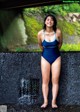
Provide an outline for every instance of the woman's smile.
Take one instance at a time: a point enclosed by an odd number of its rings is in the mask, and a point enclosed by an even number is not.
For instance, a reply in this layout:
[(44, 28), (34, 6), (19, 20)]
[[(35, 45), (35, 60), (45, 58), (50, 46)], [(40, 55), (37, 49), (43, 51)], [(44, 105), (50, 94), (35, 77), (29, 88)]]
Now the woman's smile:
[(47, 18), (45, 22), (46, 26), (51, 27), (53, 26), (54, 22), (50, 16), (48, 17)]

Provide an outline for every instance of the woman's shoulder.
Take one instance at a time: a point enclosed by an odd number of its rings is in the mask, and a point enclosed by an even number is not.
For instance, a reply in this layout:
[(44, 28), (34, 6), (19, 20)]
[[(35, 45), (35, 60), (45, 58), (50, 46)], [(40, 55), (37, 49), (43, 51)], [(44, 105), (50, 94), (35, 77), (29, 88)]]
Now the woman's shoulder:
[(43, 29), (38, 32), (38, 37), (42, 37), (44, 30)]
[(44, 30), (43, 29), (39, 31), (38, 34), (38, 35), (42, 35)]
[(58, 28), (57, 27), (56, 32), (57, 37), (61, 36), (62, 34), (62, 32), (60, 28)]
[(59, 28), (57, 28), (56, 31), (56, 33), (61, 33), (61, 29)]

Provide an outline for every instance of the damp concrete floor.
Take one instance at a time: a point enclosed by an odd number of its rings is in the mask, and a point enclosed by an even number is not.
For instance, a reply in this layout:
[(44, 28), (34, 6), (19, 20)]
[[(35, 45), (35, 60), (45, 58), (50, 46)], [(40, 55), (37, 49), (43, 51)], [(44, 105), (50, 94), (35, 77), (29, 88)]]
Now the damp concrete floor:
[(52, 110), (50, 106), (49, 106), (44, 110), (40, 109), (40, 106), (38, 105), (29, 106), (25, 105), (26, 106), (20, 105), (7, 105), (7, 112), (80, 112), (80, 105), (76, 105), (72, 106), (63, 105), (59, 106), (60, 107), (56, 110)]

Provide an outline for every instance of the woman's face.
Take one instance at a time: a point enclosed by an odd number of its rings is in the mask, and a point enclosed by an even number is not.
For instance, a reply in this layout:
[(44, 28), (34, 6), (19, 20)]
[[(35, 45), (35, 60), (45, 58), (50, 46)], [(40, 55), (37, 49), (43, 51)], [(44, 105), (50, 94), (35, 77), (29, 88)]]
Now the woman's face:
[(46, 26), (49, 27), (53, 27), (54, 23), (54, 22), (51, 16), (48, 16), (45, 21)]

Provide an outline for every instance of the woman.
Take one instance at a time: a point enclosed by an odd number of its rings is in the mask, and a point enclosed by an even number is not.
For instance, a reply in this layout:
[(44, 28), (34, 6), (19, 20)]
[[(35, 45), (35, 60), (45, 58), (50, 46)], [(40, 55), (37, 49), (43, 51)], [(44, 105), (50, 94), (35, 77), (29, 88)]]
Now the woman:
[(42, 90), (44, 101), (45, 102), (41, 105), (42, 106), (40, 107), (45, 109), (47, 107), (48, 103), (48, 92), (49, 88), (48, 88), (50, 77), (50, 71), (51, 69), (52, 77), (52, 102), (51, 104), (52, 108), (58, 108), (57, 103), (56, 105), (56, 100), (58, 92), (59, 86), (59, 78), (60, 74), (61, 62), (61, 57), (59, 49), (61, 48), (62, 42), (62, 34), (60, 29), (56, 28), (57, 24), (56, 18), (52, 15), (50, 14), (46, 16), (44, 20), (44, 26), (42, 30), (38, 32), (38, 41), (39, 45), (42, 50), (41, 63), (42, 81)]

